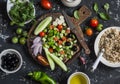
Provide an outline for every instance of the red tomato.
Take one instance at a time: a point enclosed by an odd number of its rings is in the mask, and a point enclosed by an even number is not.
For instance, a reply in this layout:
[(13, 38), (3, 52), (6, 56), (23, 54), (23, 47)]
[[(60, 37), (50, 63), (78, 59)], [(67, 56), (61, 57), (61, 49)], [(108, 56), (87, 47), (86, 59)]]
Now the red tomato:
[(69, 28), (67, 28), (66, 31), (67, 35), (68, 34), (71, 32)]
[(85, 33), (87, 33), (85, 34), (89, 36), (93, 35), (93, 32), (91, 28), (87, 28)]
[(63, 28), (63, 25), (60, 25), (60, 24), (56, 27), (60, 30), (64, 29)]
[(66, 54), (65, 53), (64, 50), (61, 50), (60, 53), (62, 55)]
[(45, 32), (41, 32), (39, 33), (40, 37), (44, 37), (45, 36)]
[(51, 9), (52, 7), (52, 5), (50, 1), (48, 0), (41, 0), (41, 6), (46, 9)]
[(97, 27), (99, 23), (97, 19), (96, 18), (92, 18), (90, 21), (90, 26), (95, 28), (96, 27)]
[(58, 45), (62, 45), (63, 41), (62, 43), (62, 40), (58, 40)]
[(49, 65), (49, 63), (46, 58), (40, 55), (36, 57), (38, 58), (37, 59), (42, 65), (47, 66)]
[(49, 48), (49, 52), (52, 53), (53, 53), (53, 48)]
[(67, 39), (64, 35), (62, 38), (63, 41), (66, 41)]
[(50, 25), (50, 29), (54, 29), (54, 25)]
[(54, 40), (57, 41), (59, 40), (58, 37), (54, 37)]

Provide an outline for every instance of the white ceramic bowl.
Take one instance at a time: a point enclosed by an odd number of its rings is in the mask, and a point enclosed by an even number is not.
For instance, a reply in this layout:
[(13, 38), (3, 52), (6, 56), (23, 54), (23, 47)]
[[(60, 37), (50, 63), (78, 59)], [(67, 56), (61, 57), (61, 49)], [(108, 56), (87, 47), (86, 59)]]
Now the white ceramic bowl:
[[(7, 50), (3, 50), (0, 55), (0, 68), (3, 72), (8, 73), (14, 73), (18, 71), (21, 67), (23, 62), (21, 54), (17, 51), (13, 49), (5, 49)], [(19, 59), (19, 65), (16, 69), (12, 71), (8, 71), (7, 69), (3, 69), (1, 65), (2, 65), (2, 59), (1, 61), (2, 56), (7, 54), (8, 53), (14, 54), (12, 53), (16, 54)]]
[[(7, 12), (8, 16), (12, 22), (12, 19), (9, 13), (9, 12), (13, 6), (14, 4), (10, 2), (12, 1), (8, 0), (7, 1)], [(32, 19), (27, 21), (24, 23), (26, 24), (32, 21)], [(34, 17), (35, 15), (35, 8), (33, 4), (34, 12)], [(28, 1), (29, 3), (29, 0), (25, 0)]]
[(61, 1), (65, 6), (70, 7), (74, 7), (78, 6), (81, 2), (81, 0), (61, 0)]
[[(67, 81), (67, 84), (70, 84), (70, 81), (74, 76), (79, 75), (83, 77), (84, 79), (85, 77), (86, 83), (86, 84), (90, 84), (90, 79), (89, 78), (85, 73), (81, 72), (76, 72), (72, 74), (71, 74)], [(81, 83), (80, 82), (80, 84), (81, 84)]]
[[(100, 32), (95, 41), (94, 45), (94, 49), (96, 56), (98, 56), (99, 50), (99, 44), (101, 36), (103, 35), (105, 31), (112, 29), (116, 29), (120, 31), (120, 27), (112, 26), (114, 27), (109, 27)], [(103, 57), (101, 57), (100, 61), (105, 65), (111, 67), (120, 67), (120, 63), (113, 63), (107, 60)]]

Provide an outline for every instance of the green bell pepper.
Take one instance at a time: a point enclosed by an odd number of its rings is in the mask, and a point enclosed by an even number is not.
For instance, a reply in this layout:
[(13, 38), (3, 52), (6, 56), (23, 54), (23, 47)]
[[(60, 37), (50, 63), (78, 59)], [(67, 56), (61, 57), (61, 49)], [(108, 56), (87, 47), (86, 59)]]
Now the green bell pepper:
[(36, 72), (32, 72), (28, 73), (28, 77), (29, 76), (33, 79), (41, 83), (42, 84), (56, 84), (56, 82), (50, 77), (45, 73), (40, 71), (34, 71)]

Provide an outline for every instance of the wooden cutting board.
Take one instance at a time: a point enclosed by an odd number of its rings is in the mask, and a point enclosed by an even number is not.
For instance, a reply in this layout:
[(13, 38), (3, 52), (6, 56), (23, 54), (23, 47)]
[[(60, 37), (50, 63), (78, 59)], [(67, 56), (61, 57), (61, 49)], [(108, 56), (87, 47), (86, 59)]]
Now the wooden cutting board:
[[(33, 54), (32, 51), (31, 46), (33, 43), (32, 42), (35, 37), (36, 37), (33, 33), (36, 27), (40, 22), (41, 21), (45, 18), (49, 16), (53, 17), (53, 21), (54, 20), (61, 15), (63, 14), (61, 13), (50, 13), (46, 14), (40, 17), (37, 21), (31, 28), (28, 34), (27, 44), (29, 52), (33, 59), (39, 63), (40, 63)], [(91, 15), (91, 11), (85, 6), (83, 6), (79, 9), (79, 13), (80, 19), (76, 19), (72, 17), (70, 17), (71, 21), (76, 25), (78, 25), (78, 31), (80, 32), (80, 36), (83, 41), (84, 39), (83, 33), (79, 25)], [(79, 45), (81, 44), (77, 44), (78, 48), (78, 49), (75, 53), (74, 51), (74, 56), (72, 56), (72, 58), (68, 60), (67, 60), (63, 62), (67, 64), (70, 63), (79, 56), (79, 53), (81, 49), (83, 46), (87, 46), (84, 40), (83, 43), (84, 44)]]

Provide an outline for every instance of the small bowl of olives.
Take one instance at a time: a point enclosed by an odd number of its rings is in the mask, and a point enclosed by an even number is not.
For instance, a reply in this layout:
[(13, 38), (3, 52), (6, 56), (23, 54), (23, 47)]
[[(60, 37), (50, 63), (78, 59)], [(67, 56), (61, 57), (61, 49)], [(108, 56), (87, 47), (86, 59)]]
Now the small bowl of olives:
[(0, 68), (3, 72), (8, 73), (14, 73), (18, 71), (21, 67), (23, 62), (21, 54), (16, 50), (12, 49), (5, 49), (7, 50), (3, 50), (0, 55)]

